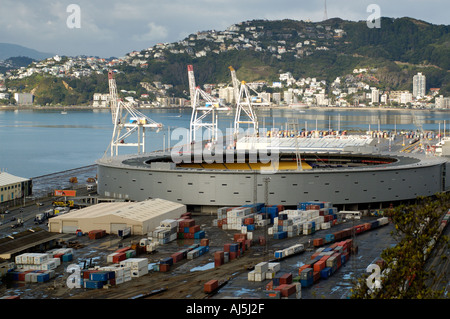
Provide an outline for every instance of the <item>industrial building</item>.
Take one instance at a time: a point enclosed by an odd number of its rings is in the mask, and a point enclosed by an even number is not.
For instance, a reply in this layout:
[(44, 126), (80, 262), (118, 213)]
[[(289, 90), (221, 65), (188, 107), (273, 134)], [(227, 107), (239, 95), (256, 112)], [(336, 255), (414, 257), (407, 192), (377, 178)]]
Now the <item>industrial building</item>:
[(156, 198), (146, 200), (139, 202), (107, 202), (94, 205), (58, 216), (54, 217), (49, 220), (49, 232), (64, 233), (75, 233), (79, 228), (83, 233), (87, 233), (93, 230), (104, 230), (109, 234), (117, 234), (119, 230), (126, 228), (131, 228), (131, 235), (144, 235), (153, 230), (160, 225), (160, 222), (167, 219), (176, 219), (186, 212), (186, 206), (182, 204)]
[(2, 206), (7, 205), (15, 200), (23, 198), (32, 194), (32, 183), (31, 179), (24, 178), (12, 175), (6, 172), (0, 172), (0, 205)]

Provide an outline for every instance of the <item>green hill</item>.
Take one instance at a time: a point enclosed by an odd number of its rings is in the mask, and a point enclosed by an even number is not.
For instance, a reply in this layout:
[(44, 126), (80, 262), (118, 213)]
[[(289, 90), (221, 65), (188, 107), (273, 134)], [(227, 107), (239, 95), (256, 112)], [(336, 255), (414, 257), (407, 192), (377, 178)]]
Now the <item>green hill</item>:
[[(412, 76), (418, 72), (423, 72), (427, 77), (427, 88), (441, 88), (441, 94), (450, 95), (450, 38), (448, 25), (436, 25), (410, 18), (381, 18), (381, 28), (368, 28), (365, 21), (354, 22), (337, 19), (330, 19), (319, 23), (291, 20), (260, 20), (246, 21), (235, 25), (234, 28), (221, 33), (205, 31), (190, 35), (186, 39), (167, 45), (164, 49), (154, 46), (152, 50), (147, 49), (140, 52), (142, 56), (147, 56), (144, 67), (129, 62), (115, 67), (119, 72), (116, 78), (119, 89), (144, 92), (139, 82), (159, 82), (174, 85), (169, 94), (180, 97), (187, 97), (188, 83), (186, 66), (193, 63), (198, 86), (208, 83), (231, 83), (228, 66), (233, 66), (236, 70), (238, 79), (248, 81), (278, 81), (279, 74), (283, 72), (291, 72), (295, 79), (303, 77), (315, 77), (330, 84), (338, 77), (344, 77), (352, 74), (355, 68), (368, 68), (372, 69), (373, 84), (382, 89), (399, 90), (412, 90)], [(106, 70), (104, 73), (80, 78), (40, 78), (16, 80), (12, 84), (30, 91), (34, 89), (38, 101), (49, 103), (72, 104), (90, 103), (94, 92), (108, 93)], [(63, 79), (69, 85), (70, 90), (61, 84)], [(159, 56), (155, 58), (155, 52), (159, 52)]]

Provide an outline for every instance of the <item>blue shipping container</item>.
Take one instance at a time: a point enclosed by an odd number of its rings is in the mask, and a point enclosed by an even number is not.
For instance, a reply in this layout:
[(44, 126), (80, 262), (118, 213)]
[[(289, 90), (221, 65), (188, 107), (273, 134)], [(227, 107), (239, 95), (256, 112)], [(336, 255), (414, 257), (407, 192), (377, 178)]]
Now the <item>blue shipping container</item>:
[(201, 239), (205, 237), (205, 232), (204, 230), (200, 230), (200, 231), (194, 233), (194, 238), (197, 239)]
[(320, 274), (321, 278), (326, 279), (332, 275), (331, 270), (331, 268), (329, 267), (327, 267), (322, 270), (321, 270)]
[(92, 281), (107, 281), (108, 279), (108, 273), (106, 272), (94, 272), (90, 274), (89, 279)]
[(304, 287), (309, 287), (313, 285), (313, 278), (309, 278), (311, 279), (300, 279), (301, 286)]
[(64, 254), (62, 257), (62, 261), (65, 262), (72, 261), (73, 256), (71, 255), (73, 254), (67, 253), (69, 254)]

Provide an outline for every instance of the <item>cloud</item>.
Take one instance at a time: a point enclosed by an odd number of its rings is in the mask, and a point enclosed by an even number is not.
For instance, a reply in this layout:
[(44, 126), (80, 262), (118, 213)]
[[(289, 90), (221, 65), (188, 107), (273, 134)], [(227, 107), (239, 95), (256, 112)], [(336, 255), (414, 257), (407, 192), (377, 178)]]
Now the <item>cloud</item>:
[(156, 41), (160, 42), (164, 40), (168, 35), (168, 30), (165, 26), (157, 25), (153, 22), (149, 22), (147, 26), (148, 26), (149, 30), (144, 34), (133, 35), (132, 39), (135, 41), (140, 42), (151, 42)]

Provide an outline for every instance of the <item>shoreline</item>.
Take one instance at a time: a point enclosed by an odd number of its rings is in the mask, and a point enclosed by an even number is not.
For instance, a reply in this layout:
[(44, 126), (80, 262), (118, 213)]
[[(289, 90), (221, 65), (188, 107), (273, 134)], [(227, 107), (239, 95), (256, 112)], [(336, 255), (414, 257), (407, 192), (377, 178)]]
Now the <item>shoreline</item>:
[[(294, 108), (287, 106), (274, 106), (255, 107), (255, 109), (270, 110), (280, 109), (281, 110), (291, 110), (296, 111), (317, 110), (321, 111), (330, 110), (354, 110), (365, 111), (363, 110), (372, 111), (418, 111), (441, 112), (449, 112), (450, 109), (427, 109), (407, 108), (385, 107), (353, 107), (355, 106), (348, 107), (326, 106), (314, 106), (306, 108)], [(0, 105), (0, 110), (52, 110), (59, 111), (66, 110), (64, 111), (77, 110), (110, 110), (109, 107), (78, 106), (12, 106)], [(165, 110), (170, 109), (176, 110), (183, 109), (191, 109), (191, 106), (165, 106), (163, 107), (137, 107), (136, 109), (140, 110), (161, 109)]]

